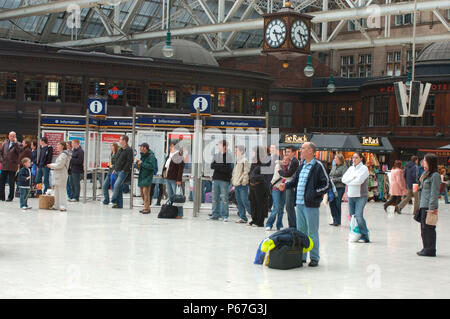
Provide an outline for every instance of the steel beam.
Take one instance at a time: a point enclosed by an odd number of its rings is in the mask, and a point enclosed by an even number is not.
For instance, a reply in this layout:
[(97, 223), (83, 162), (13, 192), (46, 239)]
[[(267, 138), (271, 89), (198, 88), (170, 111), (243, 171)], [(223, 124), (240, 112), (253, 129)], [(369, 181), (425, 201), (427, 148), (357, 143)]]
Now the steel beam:
[[(204, 25), (170, 30), (173, 36), (196, 35), (204, 33), (235, 32), (251, 30), (263, 30), (263, 18), (249, 20), (223, 23)], [(315, 23), (330, 21), (352, 20), (362, 18), (366, 18), (373, 14), (372, 8), (359, 8), (340, 10), (332, 10), (325, 12), (315, 12), (309, 13), (315, 17), (311, 20)], [(55, 43), (56, 46), (79, 46), (104, 44), (119, 41), (127, 41), (125, 36), (112, 36), (102, 37), (72, 41), (67, 41)], [(397, 14), (408, 12), (413, 12), (414, 8), (414, 3), (397, 3), (393, 4), (380, 6), (380, 15)], [(446, 9), (450, 8), (450, 0), (441, 0), (437, 1), (430, 1), (417, 3), (417, 11), (432, 11), (438, 9)], [(164, 31), (155, 31), (153, 32), (143, 32), (131, 34), (128, 38), (132, 41), (156, 38), (162, 38), (166, 35)], [(226, 42), (225, 45), (229, 44), (230, 37)]]
[[(351, 41), (338, 41), (327, 43), (311, 43), (311, 51), (315, 52), (322, 51), (366, 48), (388, 46), (403, 44), (409, 44), (413, 42), (412, 37), (403, 37), (399, 38), (393, 38), (387, 39), (385, 38), (373, 39), (373, 42), (365, 40)], [(244, 49), (234, 50), (230, 53), (225, 51), (213, 53), (216, 58), (221, 58), (239, 56), (253, 56), (261, 54), (261, 48), (255, 48), (253, 49)], [(446, 41), (450, 41), (450, 33), (443, 33), (445, 34), (430, 35), (416, 36), (416, 44), (425, 44), (433, 42)]]
[(232, 19), (238, 10), (241, 6), (244, 1), (245, 0), (237, 0), (235, 2), (225, 18), (223, 22), (227, 22), (228, 20)]
[[(43, 4), (34, 5), (20, 8), (5, 10), (0, 12), (0, 20), (5, 20), (23, 17), (43, 15), (49, 13), (65, 12), (70, 5), (76, 5), (80, 7), (80, 9), (85, 8), (91, 7), (95, 7), (100, 4), (107, 4), (108, 0), (63, 0), (61, 1), (56, 1)], [(121, 2), (130, 1), (128, 0), (122, 0)]]
[(204, 0), (196, 0), (198, 1), (205, 12), (205, 13), (213, 24), (215, 24), (217, 23), (217, 19), (215, 17), (213, 13), (205, 2)]

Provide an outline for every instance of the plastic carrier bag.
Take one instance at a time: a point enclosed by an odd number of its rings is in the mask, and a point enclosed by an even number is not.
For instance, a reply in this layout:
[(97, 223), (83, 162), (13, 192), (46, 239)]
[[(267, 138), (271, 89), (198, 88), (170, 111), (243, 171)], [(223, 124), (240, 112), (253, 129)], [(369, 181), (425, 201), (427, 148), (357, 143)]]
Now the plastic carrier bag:
[(358, 226), (355, 216), (352, 216), (351, 218), (350, 225), (349, 242), (357, 242), (361, 237), (362, 236)]

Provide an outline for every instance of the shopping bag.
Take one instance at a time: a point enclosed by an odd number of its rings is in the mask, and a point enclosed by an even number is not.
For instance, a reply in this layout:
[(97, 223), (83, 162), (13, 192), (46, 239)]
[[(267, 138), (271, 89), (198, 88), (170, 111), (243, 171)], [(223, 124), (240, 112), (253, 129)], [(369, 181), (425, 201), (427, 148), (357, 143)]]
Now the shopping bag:
[(432, 226), (436, 226), (438, 219), (438, 214), (428, 210), (427, 212), (426, 219), (426, 225)]
[(177, 185), (176, 189), (176, 193), (173, 195), (171, 199), (170, 199), (172, 203), (185, 203), (186, 199), (186, 197), (183, 193), (183, 190), (181, 186), (179, 185)]
[(173, 206), (171, 202), (169, 200), (167, 203), (162, 206), (160, 211), (157, 217), (160, 218), (167, 218), (171, 219), (176, 218), (178, 214), (178, 210), (177, 207)]
[(118, 177), (114, 174), (110, 174), (110, 185), (112, 190), (114, 190), (114, 185), (117, 178)]
[(350, 226), (349, 241), (352, 242), (357, 242), (361, 237), (361, 233), (359, 229), (358, 224), (356, 220), (355, 216), (351, 216)]

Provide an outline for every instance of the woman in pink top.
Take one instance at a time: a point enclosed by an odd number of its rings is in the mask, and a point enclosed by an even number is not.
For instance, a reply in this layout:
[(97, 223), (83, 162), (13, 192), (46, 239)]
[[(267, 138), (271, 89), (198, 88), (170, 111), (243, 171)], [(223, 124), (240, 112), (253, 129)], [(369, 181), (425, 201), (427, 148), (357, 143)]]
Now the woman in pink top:
[(395, 160), (393, 168), (390, 174), (390, 183), (389, 188), (390, 198), (384, 205), (384, 210), (387, 211), (387, 207), (394, 203), (396, 213), (401, 214), (396, 205), (401, 201), (402, 196), (405, 196), (407, 193), (406, 187), (406, 183), (403, 170), (401, 168), (401, 161)]

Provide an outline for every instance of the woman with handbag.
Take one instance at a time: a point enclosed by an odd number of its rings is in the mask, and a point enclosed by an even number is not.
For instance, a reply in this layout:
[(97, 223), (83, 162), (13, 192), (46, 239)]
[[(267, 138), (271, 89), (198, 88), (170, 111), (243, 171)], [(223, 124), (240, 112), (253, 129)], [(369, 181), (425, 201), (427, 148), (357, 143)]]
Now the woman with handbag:
[(266, 182), (266, 175), (270, 173), (270, 166), (271, 162), (264, 147), (256, 147), (253, 153), (253, 158), (250, 170), (250, 192), (249, 197), (250, 201), (252, 221), (247, 225), (255, 227), (264, 227), (264, 218), (268, 216), (269, 196), (269, 188)]
[(441, 180), (441, 186), (440, 195), (442, 195), (444, 196), (445, 204), (450, 204), (450, 202), (448, 196), (448, 182), (446, 179), (446, 170), (445, 168), (441, 168), (440, 170)]
[(330, 202), (329, 202), (331, 213), (333, 220), (332, 226), (341, 226), (341, 212), (342, 198), (345, 192), (345, 184), (342, 183), (342, 178), (345, 173), (348, 169), (346, 165), (344, 156), (341, 154), (336, 154), (335, 159), (335, 164), (332, 168), (330, 173), (330, 177), (336, 188), (337, 196)]
[(58, 209), (62, 212), (66, 210), (67, 205), (66, 188), (68, 176), (68, 170), (71, 157), (69, 152), (67, 149), (66, 142), (62, 141), (57, 144), (57, 148), (58, 156), (55, 162), (47, 165), (48, 168), (54, 170), (54, 174), (53, 181), (55, 196), (55, 201), (54, 206), (50, 209), (54, 210)]
[(420, 180), (420, 189), (419, 187), (420, 197), (419, 210), (413, 218), (421, 224), (421, 234), (423, 245), (423, 249), (416, 254), (420, 256), (436, 257), (436, 227), (438, 210), (439, 194), (441, 179), (438, 169), (438, 159), (435, 154), (430, 153), (425, 155), (424, 164), (425, 171)]
[(402, 171), (401, 167), (402, 163), (398, 159), (394, 163), (393, 169), (390, 173), (390, 185), (389, 189), (390, 197), (388, 201), (384, 203), (384, 209), (387, 213), (387, 207), (393, 204), (395, 207), (395, 212), (401, 215), (401, 213), (397, 205), (401, 202), (402, 196), (406, 196), (407, 192), (403, 169)]
[[(178, 194), (183, 193), (182, 182), (183, 173), (185, 164), (182, 150), (180, 150), (176, 142), (171, 142), (169, 147), (170, 153), (167, 157), (163, 168), (162, 175), (166, 182), (166, 187), (168, 194), (169, 201), (171, 201), (174, 195)], [(181, 219), (183, 216), (183, 206), (177, 206), (178, 212), (177, 219)]]

